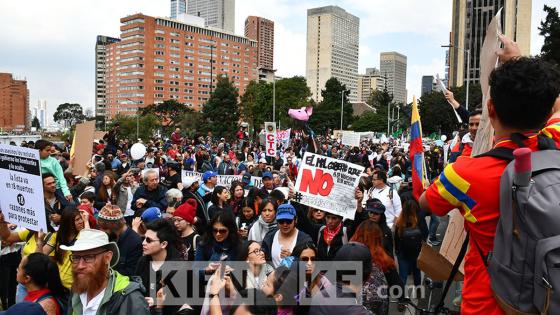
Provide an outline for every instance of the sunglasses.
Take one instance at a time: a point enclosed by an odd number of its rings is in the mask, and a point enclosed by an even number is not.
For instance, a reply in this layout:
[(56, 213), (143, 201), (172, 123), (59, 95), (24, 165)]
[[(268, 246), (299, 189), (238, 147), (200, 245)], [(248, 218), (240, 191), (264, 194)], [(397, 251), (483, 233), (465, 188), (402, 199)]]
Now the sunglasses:
[(293, 220), (286, 219), (282, 219), (277, 221), (279, 223), (277, 224), (284, 225), (292, 224)]
[(314, 255), (313, 257), (301, 256), (300, 259), (300, 261), (305, 262), (310, 262), (308, 261), (314, 262), (316, 261), (316, 257)]
[(218, 229), (214, 228), (213, 231), (214, 234), (224, 234), (228, 233), (228, 229), (224, 228), (222, 229)]
[(152, 242), (161, 241), (157, 239), (152, 239), (148, 237), (142, 237), (142, 242), (144, 242), (144, 240), (147, 244), (151, 244)]

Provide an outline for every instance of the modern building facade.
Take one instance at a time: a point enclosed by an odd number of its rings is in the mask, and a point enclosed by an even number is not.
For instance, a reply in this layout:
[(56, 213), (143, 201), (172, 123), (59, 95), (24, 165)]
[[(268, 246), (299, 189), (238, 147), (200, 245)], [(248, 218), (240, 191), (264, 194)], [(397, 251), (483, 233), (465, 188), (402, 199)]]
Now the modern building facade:
[(138, 108), (170, 99), (176, 100), (195, 110), (200, 108), (209, 98), (218, 76), (227, 75), (238, 89), (241, 96), (250, 81), (257, 79), (257, 42), (246, 38), (210, 28), (192, 25), (169, 19), (152, 17), (141, 14), (135, 14), (121, 19), (121, 42), (111, 44), (107, 46), (107, 72), (106, 76), (107, 86), (107, 112), (110, 120), (116, 113), (127, 114), (135, 114)]
[(322, 99), (321, 92), (324, 88), (326, 81), (332, 77), (336, 78), (350, 90), (349, 100), (355, 103), (358, 99), (357, 87), (359, 48), (359, 18), (349, 13), (337, 6), (326, 6), (307, 10), (306, 76), (307, 84), (311, 91), (313, 99), (319, 103)]
[(221, 29), (233, 33), (235, 32), (235, 0), (188, 0), (187, 5), (187, 14), (193, 15), (201, 17), (205, 19), (205, 26), (208, 26)]
[(45, 99), (44, 101), (38, 100), (37, 105), (37, 106), (33, 108), (32, 117), (29, 118), (34, 119), (36, 116), (42, 129), (46, 129), (48, 125), (47, 108), (47, 102)]
[(186, 12), (186, 0), (171, 0), (170, 3), (170, 16), (173, 20), (178, 18), (180, 14), (185, 14)]
[(14, 79), (11, 73), (0, 73), (0, 128), (4, 131), (23, 131), (27, 129), (30, 123), (29, 110), (29, 93), (26, 80), (20, 80)]
[[(449, 86), (462, 86), (469, 77), (471, 83), (479, 83), (480, 75), (480, 51), (486, 35), (486, 28), (499, 9), (503, 6), (502, 15), (502, 30), (505, 35), (517, 42), (523, 55), (528, 55), (530, 51), (531, 23), (532, 0), (453, 0), (452, 23), (450, 37), (450, 43), (453, 47), (449, 48)], [(470, 75), (467, 75), (467, 62), (470, 62)], [(470, 60), (467, 61), (467, 50), (469, 50)]]
[(434, 89), (434, 76), (422, 76), (421, 87), (421, 96), (425, 95), (424, 94), (432, 92)]
[(112, 43), (120, 42), (120, 39), (101, 35), (98, 35), (96, 40), (95, 51), (95, 116), (100, 119), (104, 119), (106, 112), (106, 51), (106, 46)]
[(393, 102), (407, 104), (406, 76), (407, 66), (407, 57), (397, 52), (382, 52), (380, 55), (380, 70), (381, 74), (385, 79), (388, 92), (393, 96)]
[(362, 102), (367, 103), (372, 92), (376, 90), (383, 90), (385, 85), (385, 79), (381, 75), (380, 71), (375, 68), (366, 68), (366, 73), (358, 76), (357, 87), (357, 96), (358, 102)]
[(258, 48), (257, 65), (259, 69), (271, 71), (274, 70), (274, 22), (265, 18), (254, 16), (249, 16), (245, 21), (245, 30), (244, 34), (247, 38), (258, 41)]

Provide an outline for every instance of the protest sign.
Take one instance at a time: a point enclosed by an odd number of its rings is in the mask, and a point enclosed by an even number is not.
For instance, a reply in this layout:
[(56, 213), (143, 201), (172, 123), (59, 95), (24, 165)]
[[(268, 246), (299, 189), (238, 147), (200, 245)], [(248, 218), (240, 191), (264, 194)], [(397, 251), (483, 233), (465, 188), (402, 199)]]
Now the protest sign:
[[(439, 77), (439, 74), (436, 74), (436, 79), (437, 85), (440, 91), (441, 92), (445, 94), (447, 91), (447, 89)], [(451, 105), (452, 108), (458, 121), (460, 124), (463, 123), (463, 122), (459, 115), (455, 109), (450, 101), (448, 101), (449, 105)]]
[(316, 154), (306, 152), (301, 162), (295, 186), (296, 192), (295, 201), (308, 206), (326, 211), (347, 218), (353, 219), (356, 209), (357, 204), (354, 195), (354, 191), (358, 184), (360, 177), (364, 170), (362, 166)]
[(32, 149), (0, 144), (0, 176), (3, 180), (0, 186), (0, 205), (6, 221), (28, 229), (34, 231), (42, 230), (47, 232), (47, 221), (44, 203), (43, 188), (43, 182), (41, 174), (39, 151)]
[(270, 156), (274, 157), (276, 154), (276, 127), (274, 122), (265, 122), (265, 140), (266, 156)]
[(291, 128), (290, 129), (284, 130), (277, 130), (276, 132), (276, 136), (277, 142), (281, 143), (282, 147), (282, 148), (286, 149), (289, 145), (290, 144), (290, 140)]
[(90, 160), (92, 155), (92, 144), (94, 139), (95, 121), (89, 121), (76, 125), (76, 129), (74, 135), (73, 141), (70, 154), (70, 159), (74, 158), (72, 171), (73, 175), (83, 175), (87, 169), (86, 166)]
[(345, 131), (342, 135), (342, 143), (343, 145), (347, 145), (353, 147), (359, 147), (360, 143), (360, 134), (358, 133)]
[[(227, 187), (225, 188), (230, 188), (232, 183), (236, 181), (242, 182), (242, 175), (217, 175), (217, 185)], [(182, 178), (183, 180), (188, 177), (192, 177), (196, 178), (201, 183), (202, 174), (197, 172), (186, 171), (182, 171)], [(262, 177), (251, 176), (251, 185), (255, 187), (262, 187)]]

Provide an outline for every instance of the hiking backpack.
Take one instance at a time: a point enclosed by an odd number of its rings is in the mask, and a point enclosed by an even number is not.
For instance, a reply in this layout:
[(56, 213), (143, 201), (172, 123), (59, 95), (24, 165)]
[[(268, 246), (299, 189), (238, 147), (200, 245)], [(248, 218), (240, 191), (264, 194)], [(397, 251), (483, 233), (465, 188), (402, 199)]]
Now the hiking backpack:
[(550, 139), (539, 136), (539, 148), (544, 150), (531, 152), (530, 182), (526, 185), (519, 184), (516, 178), (515, 163), (512, 149), (496, 148), (484, 154), (510, 161), (501, 177), (500, 190), (500, 215), (495, 235), (493, 251), (485, 256), (476, 243), (477, 249), (489, 271), (493, 291), (500, 307), (508, 314), (560, 314), (560, 153)]

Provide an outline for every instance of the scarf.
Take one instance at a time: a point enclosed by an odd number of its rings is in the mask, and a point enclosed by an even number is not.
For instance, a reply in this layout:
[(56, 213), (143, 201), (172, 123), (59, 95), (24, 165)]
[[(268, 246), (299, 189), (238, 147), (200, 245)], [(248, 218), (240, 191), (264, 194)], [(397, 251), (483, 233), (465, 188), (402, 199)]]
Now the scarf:
[(326, 244), (329, 246), (336, 235), (338, 234), (342, 227), (342, 223), (341, 223), (332, 231), (328, 229), (330, 228), (326, 227), (323, 230), (323, 238)]

